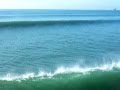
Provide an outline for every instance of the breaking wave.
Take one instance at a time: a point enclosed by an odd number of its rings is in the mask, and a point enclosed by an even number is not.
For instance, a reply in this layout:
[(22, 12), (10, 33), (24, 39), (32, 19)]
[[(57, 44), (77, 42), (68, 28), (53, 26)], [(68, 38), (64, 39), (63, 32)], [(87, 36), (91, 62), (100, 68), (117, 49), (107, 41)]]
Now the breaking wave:
[(97, 71), (103, 72), (110, 71), (115, 71), (115, 70), (119, 71), (120, 67), (120, 62), (113, 62), (111, 63), (105, 64), (97, 66), (98, 65), (91, 67), (80, 67), (79, 65), (75, 65), (70, 67), (63, 67), (63, 66), (58, 68), (53, 72), (51, 72), (41, 71), (37, 73), (31, 72), (32, 73), (27, 73), (19, 75), (11, 73), (9, 73), (5, 75), (0, 77), (0, 80), (12, 81), (14, 80), (18, 81), (16, 80), (20, 81), (18, 80), (24, 80), (32, 78), (41, 78), (39, 79), (53, 78), (60, 75), (69, 74), (67, 75), (71, 74), (84, 75), (89, 73), (90, 74)]

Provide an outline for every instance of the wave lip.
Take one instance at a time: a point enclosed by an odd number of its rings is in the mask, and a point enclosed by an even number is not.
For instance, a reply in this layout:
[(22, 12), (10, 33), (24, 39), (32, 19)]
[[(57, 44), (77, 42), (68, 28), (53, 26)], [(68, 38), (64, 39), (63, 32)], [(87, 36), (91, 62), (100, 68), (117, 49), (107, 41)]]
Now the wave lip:
[(17, 75), (8, 73), (7, 75), (3, 76), (0, 77), (0, 80), (11, 81), (16, 80), (16, 81), (29, 79), (32, 78), (38, 78), (42, 79), (49, 78), (53, 78), (53, 77), (61, 74), (65, 74), (76, 73), (84, 75), (83, 74), (91, 73), (97, 71), (109, 71), (114, 70), (114, 68), (118, 69), (119, 71), (120, 67), (120, 61), (118, 62), (113, 62), (109, 64), (104, 64), (99, 66), (89, 67), (84, 67), (84, 68), (77, 65), (76, 65), (72, 67), (61, 67), (57, 68), (54, 72), (50, 72), (40, 71), (38, 74), (34, 73), (26, 73), (21, 75)]
[(113, 62), (110, 64), (105, 64), (98, 66), (91, 67), (87, 67), (81, 68), (83, 67), (77, 66), (77, 65), (70, 68), (66, 67), (65, 69), (65, 67), (61, 67), (56, 70), (54, 74), (57, 75), (55, 74), (69, 73), (83, 73), (84, 74), (88, 72), (99, 71), (109, 71), (114, 69), (115, 68), (120, 69), (120, 62), (115, 63), (117, 62)]

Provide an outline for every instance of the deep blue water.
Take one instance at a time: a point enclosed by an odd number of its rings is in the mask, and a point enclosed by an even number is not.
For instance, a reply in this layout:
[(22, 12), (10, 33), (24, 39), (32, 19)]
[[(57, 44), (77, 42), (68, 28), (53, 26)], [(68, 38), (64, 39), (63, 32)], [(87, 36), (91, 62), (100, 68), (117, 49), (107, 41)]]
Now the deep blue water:
[[(1, 90), (12, 90), (12, 89), (16, 90), (20, 89), (27, 90), (40, 90), (38, 89), (46, 90), (50, 87), (54, 90), (58, 90), (65, 85), (66, 86), (65, 90), (80, 90), (80, 88), (84, 90), (93, 90), (92, 85), (98, 90), (120, 90), (119, 84), (120, 76), (119, 78), (120, 72), (119, 73), (120, 65), (120, 11), (91, 11), (69, 10), (0, 10), (0, 85), (4, 85), (4, 87), (0, 86)], [(86, 74), (82, 76), (80, 75), (84, 73), (88, 73), (92, 71), (91, 75)], [(23, 80), (23, 82), (19, 83), (15, 80)], [(71, 83), (66, 83), (73, 78), (73, 81), (70, 81)], [(60, 87), (57, 83), (62, 83)], [(70, 86), (72, 84), (76, 85), (73, 87)], [(89, 80), (94, 80), (90, 82), (86, 82)], [(25, 87), (26, 81), (28, 86)], [(99, 74), (95, 72), (100, 71)], [(111, 88), (110, 86), (110, 85), (114, 84)], [(45, 82), (43, 79), (40, 78), (45, 78)], [(96, 82), (95, 87), (93, 84)], [(54, 79), (49, 79), (50, 78), (56, 78)], [(111, 84), (110, 81), (114, 82)], [(116, 78), (112, 77), (116, 76)], [(37, 81), (35, 81), (37, 77)], [(87, 86), (91, 88), (87, 88)], [(46, 87), (43, 86), (46, 85)]]

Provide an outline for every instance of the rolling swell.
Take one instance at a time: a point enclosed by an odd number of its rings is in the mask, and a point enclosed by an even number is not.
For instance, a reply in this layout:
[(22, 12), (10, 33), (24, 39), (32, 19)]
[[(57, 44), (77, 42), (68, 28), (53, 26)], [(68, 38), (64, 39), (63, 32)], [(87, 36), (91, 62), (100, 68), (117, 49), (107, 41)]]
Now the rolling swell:
[(8, 21), (0, 22), (0, 27), (18, 27), (18, 26), (20, 27), (23, 26), (21, 27), (28, 26), (43, 25), (49, 25), (64, 24), (89, 24), (104, 23), (111, 23), (120, 22), (120, 20), (50, 20), (46, 21)]

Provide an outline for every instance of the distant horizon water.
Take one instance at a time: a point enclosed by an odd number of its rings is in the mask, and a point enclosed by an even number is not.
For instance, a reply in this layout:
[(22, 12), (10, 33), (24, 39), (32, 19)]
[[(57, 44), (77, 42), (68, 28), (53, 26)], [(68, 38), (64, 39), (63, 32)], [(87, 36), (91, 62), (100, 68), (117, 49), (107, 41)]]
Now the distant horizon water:
[(1, 9), (3, 8), (0, 9), (1, 10), (74, 10), (87, 11), (106, 11), (106, 10), (110, 11), (114, 10), (112, 11), (116, 10), (119, 11), (120, 9), (119, 8), (107, 9), (51, 9), (47, 8), (49, 9), (45, 8), (47, 9), (34, 8), (17, 8), (19, 9), (12, 8), (14, 9), (10, 8), (11, 9), (7, 8), (9, 9), (5, 8)]

